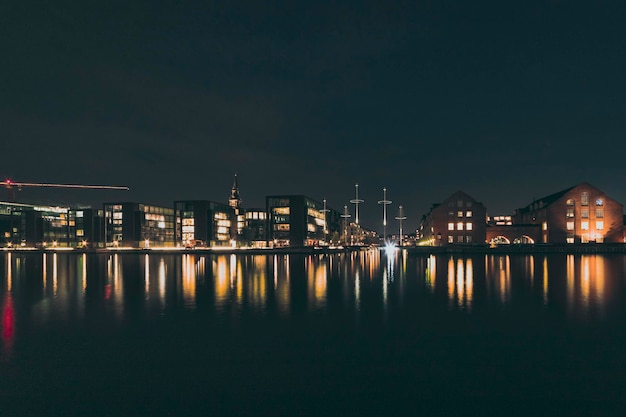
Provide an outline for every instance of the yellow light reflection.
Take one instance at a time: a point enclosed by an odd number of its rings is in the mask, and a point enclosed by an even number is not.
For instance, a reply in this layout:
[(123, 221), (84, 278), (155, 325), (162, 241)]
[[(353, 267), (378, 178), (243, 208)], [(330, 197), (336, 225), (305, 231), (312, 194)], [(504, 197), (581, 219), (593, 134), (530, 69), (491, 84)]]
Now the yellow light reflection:
[(185, 306), (195, 306), (196, 290), (196, 277), (195, 260), (195, 256), (191, 255), (183, 255), (182, 264), (182, 288), (183, 302)]
[(158, 276), (158, 284), (159, 298), (162, 305), (166, 304), (165, 303), (166, 289), (166, 267), (165, 262), (163, 258), (159, 259)]
[(217, 277), (215, 286), (215, 290), (216, 304), (222, 308), (226, 303), (228, 298), (229, 287), (228, 268), (227, 262), (226, 255), (219, 255), (217, 259), (217, 273), (214, 275)]
[(149, 299), (150, 283), (150, 270), (149, 255), (145, 253), (144, 258), (144, 288), (146, 300)]
[(87, 257), (85, 253), (83, 253), (81, 258), (82, 268), (82, 286), (83, 294), (87, 293), (86, 292), (87, 282)]

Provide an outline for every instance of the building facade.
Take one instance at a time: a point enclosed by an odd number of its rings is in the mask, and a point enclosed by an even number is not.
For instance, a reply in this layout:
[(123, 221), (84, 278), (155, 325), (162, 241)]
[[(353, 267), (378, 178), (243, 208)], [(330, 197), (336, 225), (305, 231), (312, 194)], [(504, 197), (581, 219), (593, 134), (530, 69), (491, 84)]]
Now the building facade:
[(541, 243), (587, 243), (591, 242), (600, 243), (616, 243), (624, 241), (623, 205), (608, 196), (601, 190), (587, 183), (577, 185), (536, 200), (523, 208), (517, 210), (514, 216), (514, 224), (539, 225), (541, 229)]
[(423, 216), (417, 231), (417, 238), (420, 245), (441, 246), (452, 244), (484, 244), (486, 239), (486, 209), (484, 205), (462, 191), (457, 191), (441, 203), (434, 204), (429, 213)]
[[(329, 236), (338, 231), (333, 229), (339, 216), (338, 212), (327, 208), (324, 204), (303, 195), (275, 195), (266, 197), (267, 229), (267, 237), (268, 245), (276, 247), (289, 246), (299, 247), (325, 244)], [(333, 223), (328, 221), (333, 218)]]
[(161, 247), (174, 247), (174, 209), (170, 207), (164, 207), (131, 202), (120, 202), (118, 203), (104, 203), (105, 229), (105, 241), (107, 247), (125, 247), (138, 248)]
[(237, 234), (233, 220), (234, 214), (233, 208), (228, 205), (206, 200), (193, 200), (191, 201), (175, 201), (174, 205), (175, 221), (175, 244), (179, 247), (189, 247), (204, 246), (208, 247), (221, 246), (232, 246), (233, 236)]

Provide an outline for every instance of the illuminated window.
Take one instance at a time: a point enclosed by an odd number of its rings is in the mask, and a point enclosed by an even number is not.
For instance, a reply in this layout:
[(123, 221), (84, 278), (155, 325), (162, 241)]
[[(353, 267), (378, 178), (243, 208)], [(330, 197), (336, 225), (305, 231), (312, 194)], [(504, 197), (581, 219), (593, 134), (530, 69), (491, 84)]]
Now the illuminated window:
[(85, 217), (84, 216), (84, 212), (82, 211), (77, 211), (76, 213), (76, 217), (79, 218)]
[(290, 208), (288, 207), (274, 207), (273, 210), (275, 214), (283, 214), (287, 215), (290, 214)]
[(76, 236), (84, 236), (84, 231), (82, 230), (76, 230)]
[(449, 211), (448, 214), (450, 216), (454, 216), (454, 211)]
[(567, 231), (568, 230), (574, 230), (574, 222), (572, 221), (568, 221), (566, 224)]
[(575, 243), (574, 236), (573, 234), (568, 234), (566, 240), (566, 241), (568, 244), (572, 244)]
[(454, 223), (448, 223), (448, 230), (454, 230)]
[(466, 230), (473, 230), (473, 224), (471, 222), (467, 222), (469, 223), (466, 223)]
[(604, 228), (604, 222), (602, 221), (596, 221), (596, 230), (603, 230)]
[(454, 243), (454, 239), (453, 236), (448, 236), (448, 243)]
[(566, 202), (567, 205), (569, 206), (573, 206), (574, 204), (574, 200), (572, 199), (568, 199)]
[(569, 218), (573, 218), (574, 216), (574, 209), (572, 208), (568, 208), (566, 212), (566, 217)]
[(473, 236), (469, 235), (467, 236), (466, 237), (466, 243), (471, 243), (472, 241), (472, 237)]
[(603, 214), (604, 214), (603, 208), (596, 208), (596, 218), (603, 218)]
[(548, 230), (548, 227), (547, 222), (543, 222), (542, 224), (542, 228), (544, 231)]
[(458, 222), (457, 225), (457, 230), (463, 230), (463, 222)]
[(589, 230), (589, 223), (588, 221), (585, 221), (581, 222), (581, 230)]
[(462, 237), (464, 236), (458, 236), (457, 239), (458, 243), (463, 243), (464, 238)]
[(586, 206), (589, 204), (589, 196), (587, 192), (583, 192), (581, 195), (581, 205)]
[(603, 204), (604, 203), (602, 198), (597, 198), (596, 201), (596, 206), (602, 206)]
[(466, 211), (466, 217), (472, 217), (472, 212), (473, 211), (470, 210)]
[(462, 216), (463, 218), (463, 211), (458, 211), (457, 213), (457, 217), (461, 218)]
[(581, 217), (584, 218), (589, 218), (589, 210), (588, 208), (584, 208), (582, 209), (581, 210)]

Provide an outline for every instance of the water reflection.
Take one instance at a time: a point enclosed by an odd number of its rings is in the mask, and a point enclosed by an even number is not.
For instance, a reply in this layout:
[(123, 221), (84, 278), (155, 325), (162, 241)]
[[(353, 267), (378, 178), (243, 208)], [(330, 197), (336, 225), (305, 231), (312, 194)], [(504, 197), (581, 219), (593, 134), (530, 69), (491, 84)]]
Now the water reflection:
[(480, 307), (529, 308), (534, 305), (561, 310), (574, 319), (600, 319), (620, 306), (624, 298), (622, 278), (626, 263), (626, 257), (619, 255), (548, 255), (420, 256), (400, 251), (386, 253), (377, 250), (331, 255), (212, 255), (122, 254), (100, 255), (54, 253), (33, 254), (5, 253), (0, 255), (0, 293), (4, 352), (13, 339), (15, 321), (19, 321), (20, 306), (32, 323), (44, 324), (53, 321), (65, 321), (96, 317), (123, 321), (133, 315), (167, 314), (177, 309), (207, 311), (230, 318), (248, 314), (273, 314), (286, 317), (314, 312), (347, 311), (393, 319), (394, 310), (417, 307), (430, 299), (444, 308), (472, 314)]

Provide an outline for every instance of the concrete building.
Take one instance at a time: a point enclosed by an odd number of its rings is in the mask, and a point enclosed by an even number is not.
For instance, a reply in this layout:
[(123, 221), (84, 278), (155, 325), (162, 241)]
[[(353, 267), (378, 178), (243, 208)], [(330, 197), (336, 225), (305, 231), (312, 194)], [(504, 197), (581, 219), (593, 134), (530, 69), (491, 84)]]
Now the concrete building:
[(170, 207), (163, 207), (131, 202), (120, 202), (118, 203), (104, 203), (105, 227), (105, 241), (107, 247), (130, 247), (134, 248), (155, 247), (174, 247), (174, 209)]
[(452, 244), (484, 244), (486, 239), (486, 209), (484, 205), (462, 191), (457, 191), (442, 202), (434, 204), (429, 213), (423, 216), (417, 234), (417, 238), (420, 245), (442, 246)]
[(608, 196), (601, 190), (587, 183), (582, 183), (534, 201), (523, 208), (517, 210), (513, 217), (513, 223), (517, 225), (539, 225), (541, 229), (541, 243), (585, 243), (594, 242), (599, 243), (608, 242), (615, 243), (624, 241), (623, 205)]

